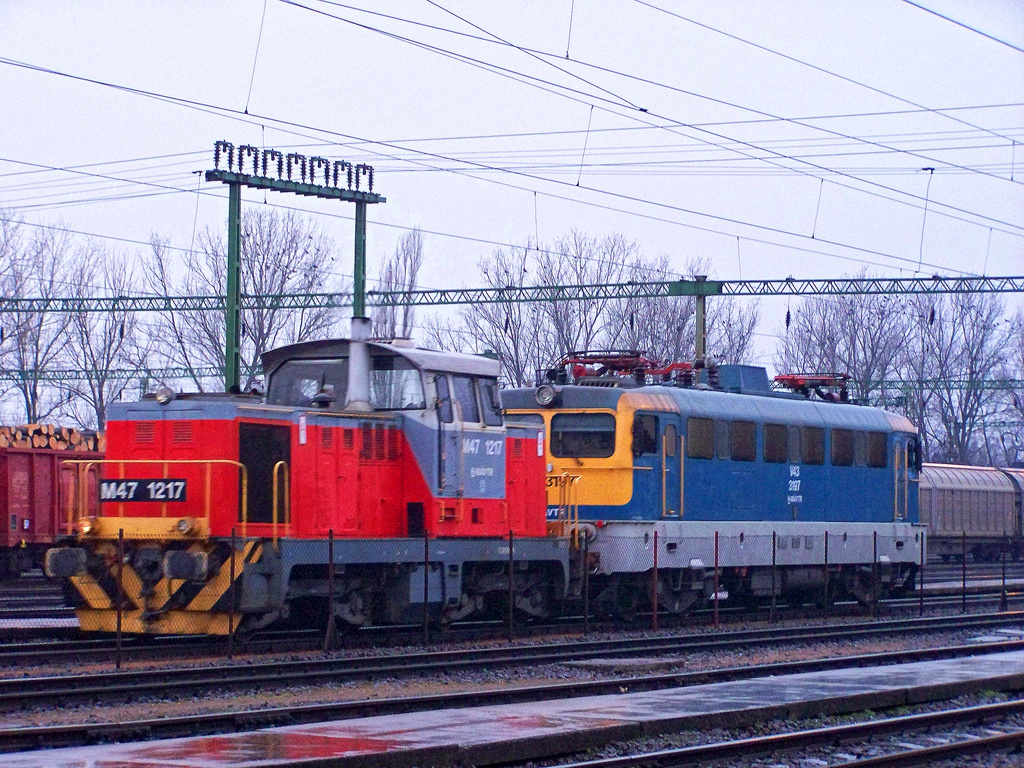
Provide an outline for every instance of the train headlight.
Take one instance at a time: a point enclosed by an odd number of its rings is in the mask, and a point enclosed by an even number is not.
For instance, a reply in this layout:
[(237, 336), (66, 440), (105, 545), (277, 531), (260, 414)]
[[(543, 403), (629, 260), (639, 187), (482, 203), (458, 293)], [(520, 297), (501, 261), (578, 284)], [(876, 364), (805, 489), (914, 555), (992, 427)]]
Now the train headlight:
[(193, 531), (194, 527), (194, 520), (191, 518), (185, 517), (187, 518), (182, 518), (177, 522), (176, 527), (177, 532), (182, 535), (187, 535)]
[(79, 520), (78, 526), (78, 530), (81, 535), (87, 535), (95, 529), (96, 525), (96, 520), (92, 517)]
[(551, 385), (547, 384), (543, 384), (536, 388), (535, 397), (538, 404), (544, 407), (548, 407), (553, 404), (559, 392)]
[(158, 403), (162, 405), (167, 405), (174, 399), (174, 392), (170, 388), (165, 386), (160, 388), (155, 394), (155, 398)]

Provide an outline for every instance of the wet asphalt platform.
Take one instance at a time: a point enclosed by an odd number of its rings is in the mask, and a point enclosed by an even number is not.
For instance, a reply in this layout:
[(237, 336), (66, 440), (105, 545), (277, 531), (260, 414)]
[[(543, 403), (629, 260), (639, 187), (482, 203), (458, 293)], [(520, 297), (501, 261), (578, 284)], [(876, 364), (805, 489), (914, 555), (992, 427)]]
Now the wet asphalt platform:
[(964, 658), (753, 679), (658, 691), (587, 697), (566, 700), (393, 715), (267, 729), (246, 733), (8, 754), (2, 757), (3, 768), (265, 768), (272, 766), (335, 767), (484, 765), (516, 759), (528, 760), (625, 739), (690, 728), (735, 727), (767, 719), (853, 712), (944, 698), (951, 692), (1024, 689), (1024, 651)]

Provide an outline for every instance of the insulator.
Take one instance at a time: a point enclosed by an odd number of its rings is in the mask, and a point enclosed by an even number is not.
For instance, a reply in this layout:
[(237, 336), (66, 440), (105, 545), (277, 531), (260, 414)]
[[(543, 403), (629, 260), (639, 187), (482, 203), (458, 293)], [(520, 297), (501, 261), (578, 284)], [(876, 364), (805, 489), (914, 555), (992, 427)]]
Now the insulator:
[(372, 166), (368, 166), (368, 191), (373, 192), (373, 179), (374, 171)]
[(120, 324), (119, 332), (119, 336), (120, 340), (123, 340), (125, 335), (125, 325), (123, 321)]
[(787, 330), (789, 329), (791, 322), (791, 314), (789, 309), (788, 308), (785, 317), (785, 325)]
[(929, 320), (929, 325), (933, 325), (935, 320), (936, 313), (934, 307), (930, 307)]

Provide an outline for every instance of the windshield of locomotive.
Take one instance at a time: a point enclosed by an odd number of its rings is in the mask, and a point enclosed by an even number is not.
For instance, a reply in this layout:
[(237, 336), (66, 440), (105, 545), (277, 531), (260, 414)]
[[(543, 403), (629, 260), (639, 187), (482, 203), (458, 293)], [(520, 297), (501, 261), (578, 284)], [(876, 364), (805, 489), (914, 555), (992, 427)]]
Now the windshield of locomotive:
[(373, 358), (370, 386), (370, 399), (372, 407), (376, 410), (424, 409), (426, 406), (420, 371), (404, 358), (379, 356)]
[(342, 357), (335, 359), (304, 359), (285, 362), (276, 370), (271, 378), (267, 399), (268, 404), (304, 407), (312, 406), (314, 397), (319, 393), (324, 393), (332, 397), (335, 408), (346, 401), (348, 361)]

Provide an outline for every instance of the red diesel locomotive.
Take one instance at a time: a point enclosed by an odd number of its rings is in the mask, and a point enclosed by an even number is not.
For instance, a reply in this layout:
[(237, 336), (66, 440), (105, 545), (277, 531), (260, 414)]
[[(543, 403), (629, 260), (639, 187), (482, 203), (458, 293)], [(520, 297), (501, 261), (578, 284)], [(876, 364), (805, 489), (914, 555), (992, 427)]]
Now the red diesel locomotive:
[[(120, 575), (124, 632), (161, 634), (219, 633), (260, 628), (301, 608), (352, 625), (413, 620), (423, 615), (425, 581), (430, 614), (443, 622), (508, 605), (509, 531), (515, 536), (513, 591), (516, 610), (543, 617), (569, 584), (569, 544), (565, 537), (548, 536), (543, 433), (532, 427), (505, 424), (497, 391), (498, 361), (485, 357), (427, 351), (402, 341), (376, 342), (355, 339), (306, 342), (271, 351), (263, 356), (267, 396), (236, 394), (174, 394), (166, 389), (139, 403), (111, 405), (106, 458), (79, 463), (81, 476), (100, 466), (100, 514), (90, 507), (88, 483), (82, 483), (70, 540), (47, 553), (47, 574), (63, 580), (84, 630), (113, 631)], [(333, 531), (333, 604), (328, 606), (328, 536)], [(424, 536), (430, 537), (429, 568), (424, 579)]]

